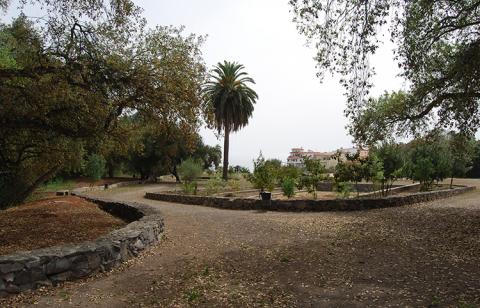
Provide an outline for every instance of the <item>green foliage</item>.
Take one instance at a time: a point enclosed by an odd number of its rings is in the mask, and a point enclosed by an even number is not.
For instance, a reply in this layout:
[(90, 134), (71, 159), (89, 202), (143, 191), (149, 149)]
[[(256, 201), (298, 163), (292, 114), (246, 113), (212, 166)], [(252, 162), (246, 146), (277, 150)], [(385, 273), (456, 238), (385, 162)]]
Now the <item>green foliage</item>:
[(326, 179), (326, 174), (325, 176), (326, 171), (325, 167), (321, 161), (309, 158), (310, 157), (304, 157), (305, 170), (304, 174), (300, 178), (298, 185), (300, 189), (306, 188), (308, 192), (312, 194), (315, 199), (317, 198), (317, 192), (316, 194), (318, 184), (322, 181)]
[(473, 178), (480, 178), (480, 141), (476, 141), (473, 145), (472, 155), (471, 160), (471, 167), (467, 172), (466, 176)]
[(473, 164), (475, 149), (475, 142), (472, 137), (452, 132), (447, 135), (448, 141), (448, 147), (452, 157), (451, 166), (452, 169), (450, 174), (451, 178), (451, 187), (453, 184), (453, 177), (464, 177), (471, 168), (472, 168)]
[(190, 182), (184, 181), (181, 185), (183, 192), (188, 195), (195, 195), (197, 194), (198, 184), (197, 182)]
[[(349, 0), (290, 0), (294, 15), (294, 19), (300, 32), (308, 38), (317, 49), (317, 64), (321, 78), (326, 71), (342, 74), (341, 83), (346, 88), (347, 98), (346, 114), (350, 119), (351, 132), (356, 140), (368, 144), (388, 132), (395, 132), (402, 136), (407, 132), (423, 131), (433, 127), (457, 128), (464, 133), (474, 133), (480, 126), (480, 111), (478, 107), (480, 95), (480, 59), (478, 55), (480, 51), (480, 42), (476, 33), (480, 18), (478, 11), (478, 1), (430, 0), (409, 1), (404, 0), (353, 1)], [(379, 106), (367, 99), (371, 88), (375, 68), (369, 61), (380, 45), (389, 39), (380, 39), (387, 26), (390, 31), (392, 41), (396, 44), (395, 56), (403, 77), (409, 85), (408, 95), (397, 103), (390, 101)]]
[(181, 178), (183, 182), (188, 182), (186, 183), (194, 182), (197, 178), (201, 176), (203, 172), (203, 168), (201, 162), (197, 161), (192, 158), (189, 158), (185, 160), (178, 166), (178, 171)]
[(237, 165), (235, 166), (230, 166), (229, 169), (229, 174), (236, 174), (234, 173), (241, 174), (249, 174), (250, 172), (250, 171), (247, 167), (239, 166), (241, 165)]
[(188, 291), (185, 296), (188, 302), (193, 302), (197, 300), (202, 296), (201, 292), (196, 289), (191, 289), (193, 290)]
[(351, 186), (349, 183), (345, 182), (339, 182), (337, 183), (336, 184), (336, 189), (338, 197), (342, 199), (346, 199), (349, 198), (351, 190)]
[(439, 136), (432, 136), (424, 138), (420, 138), (413, 141), (408, 145), (408, 160), (405, 167), (407, 177), (420, 182), (423, 190), (430, 190), (435, 180), (436, 182), (441, 181), (451, 174), (452, 162), (452, 157), (446, 141)]
[(129, 151), (129, 158), (127, 162), (132, 172), (139, 173), (142, 179), (157, 178), (158, 176), (170, 173), (176, 177), (177, 181), (181, 181), (178, 173), (177, 166), (184, 160), (191, 156), (198, 157), (195, 154), (195, 146), (200, 138), (196, 132), (184, 131), (174, 123), (163, 125), (146, 120), (138, 120), (137, 125), (142, 127), (137, 130), (137, 135), (135, 136)]
[(359, 192), (357, 186), (363, 179), (369, 177), (368, 165), (366, 164), (366, 160), (360, 159), (358, 154), (351, 156), (347, 155), (345, 160), (339, 159), (338, 163), (335, 169), (334, 178), (337, 188), (339, 183), (348, 182), (353, 182), (356, 187), (357, 195)]
[(105, 168), (106, 162), (102, 155), (95, 154), (90, 154), (87, 158), (85, 163), (84, 170), (84, 175), (95, 181), (101, 179), (102, 177), (105, 173)]
[(295, 181), (297, 181), (301, 175), (301, 169), (293, 166), (281, 166), (277, 171), (277, 178), (280, 184), (286, 179), (291, 179)]
[(213, 115), (212, 123), (219, 133), (223, 130), (225, 135), (224, 142), (224, 152), (223, 179), (228, 180), (228, 168), (229, 136), (230, 132), (236, 132), (248, 124), (249, 119), (252, 115), (256, 101), (259, 97), (254, 90), (249, 87), (249, 84), (255, 84), (254, 80), (248, 76), (244, 70), (244, 66), (235, 62), (224, 61), (223, 63), (219, 63), (214, 67), (213, 72), (210, 76), (210, 81), (206, 83), (203, 92), (205, 99), (208, 103)]
[(240, 190), (241, 186), (240, 181), (238, 178), (231, 178), (227, 181), (227, 185), (229, 189), (229, 190), (236, 191)]
[(393, 183), (404, 174), (405, 154), (401, 145), (391, 142), (382, 142), (379, 146), (371, 148), (369, 157), (370, 165), (370, 173), (372, 182), (380, 184), (380, 188), (383, 196), (386, 196), (392, 187)]
[(213, 167), (216, 169), (218, 168), (221, 162), (222, 154), (222, 150), (220, 145), (213, 146), (205, 145), (200, 137), (195, 148), (195, 151), (192, 156), (202, 161), (204, 169), (209, 169)]
[(207, 195), (212, 195), (220, 192), (224, 188), (226, 184), (225, 182), (220, 176), (216, 175), (215, 176), (211, 178), (206, 182), (205, 186), (205, 190)]
[(254, 162), (254, 170), (252, 174), (249, 174), (248, 179), (253, 185), (256, 188), (261, 190), (262, 192), (266, 190), (271, 191), (275, 188), (276, 181), (275, 174), (276, 170), (273, 165), (275, 164), (267, 163), (263, 156), (261, 152), (258, 158)]
[(75, 182), (71, 181), (66, 181), (62, 178), (61, 177), (57, 177), (45, 183), (39, 187), (38, 191), (43, 192), (52, 192), (60, 190), (70, 190), (74, 188), (75, 188)]
[(295, 194), (296, 183), (294, 179), (292, 178), (287, 177), (286, 179), (285, 177), (281, 183), (281, 185), (282, 191), (284, 196), (286, 196), (289, 198), (293, 197)]
[(128, 0), (120, 0), (111, 5), (109, 1), (45, 1), (35, 0), (31, 3), (42, 3), (45, 13), (42, 17), (42, 23), (32, 23), (26, 16), (21, 16), (9, 25), (1, 25), (0, 33), (0, 137), (0, 207), (22, 202), (37, 186), (55, 176), (58, 172), (77, 168), (85, 152), (105, 154), (111, 170), (118, 160), (112, 153), (115, 146), (107, 145), (106, 141), (118, 127), (119, 119), (127, 115), (141, 115), (161, 127), (173, 122), (181, 132), (193, 134), (200, 125), (200, 117), (207, 112), (199, 91), (204, 80), (205, 70), (199, 47), (204, 38), (192, 35), (184, 36), (181, 28), (167, 27), (147, 28), (140, 15), (141, 9)]

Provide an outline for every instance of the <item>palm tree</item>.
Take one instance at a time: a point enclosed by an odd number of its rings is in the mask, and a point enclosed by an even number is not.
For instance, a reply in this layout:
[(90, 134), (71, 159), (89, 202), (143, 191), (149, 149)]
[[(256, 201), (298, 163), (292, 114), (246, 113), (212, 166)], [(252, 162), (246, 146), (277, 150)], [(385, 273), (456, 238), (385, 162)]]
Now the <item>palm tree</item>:
[(247, 73), (243, 71), (244, 66), (235, 62), (224, 61), (223, 63), (219, 63), (214, 67), (213, 72), (210, 76), (211, 80), (205, 84), (204, 91), (207, 101), (211, 106), (213, 110), (214, 120), (214, 125), (218, 132), (224, 131), (224, 151), (223, 174), (224, 181), (228, 179), (229, 136), (230, 132), (236, 132), (248, 124), (248, 120), (252, 115), (254, 109), (254, 105), (258, 97), (255, 91), (248, 86), (249, 83), (255, 84), (254, 80), (249, 77)]

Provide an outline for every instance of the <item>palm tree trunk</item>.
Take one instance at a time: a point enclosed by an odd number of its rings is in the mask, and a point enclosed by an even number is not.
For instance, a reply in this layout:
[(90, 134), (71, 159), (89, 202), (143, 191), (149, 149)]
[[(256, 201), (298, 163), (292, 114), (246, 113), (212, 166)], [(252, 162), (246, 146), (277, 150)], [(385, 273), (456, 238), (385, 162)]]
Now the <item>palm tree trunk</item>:
[(223, 178), (226, 182), (228, 179), (228, 167), (229, 163), (228, 159), (229, 153), (229, 135), (230, 131), (228, 127), (225, 128), (224, 145), (224, 152), (223, 171)]

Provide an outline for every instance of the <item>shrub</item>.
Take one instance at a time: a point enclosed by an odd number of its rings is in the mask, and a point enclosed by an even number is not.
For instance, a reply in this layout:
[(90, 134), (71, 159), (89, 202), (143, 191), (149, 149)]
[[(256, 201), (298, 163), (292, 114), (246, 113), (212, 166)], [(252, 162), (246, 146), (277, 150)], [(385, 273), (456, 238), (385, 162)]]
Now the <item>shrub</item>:
[(294, 179), (288, 177), (283, 180), (281, 184), (282, 191), (284, 196), (286, 196), (289, 198), (293, 197), (295, 194), (295, 188), (296, 184)]
[(259, 189), (263, 192), (266, 189), (272, 191), (275, 187), (275, 181), (276, 179), (275, 174), (275, 170), (273, 164), (266, 162), (261, 153), (260, 154), (256, 161), (254, 161), (254, 169), (253, 173), (248, 176), (248, 180), (252, 183), (255, 188)]
[(105, 160), (102, 155), (96, 154), (90, 154), (87, 158), (84, 168), (84, 175), (88, 177), (93, 180), (97, 180), (101, 179), (105, 172), (106, 161)]
[(345, 199), (349, 197), (351, 190), (351, 186), (349, 183), (345, 182), (337, 182), (336, 185), (337, 196), (340, 198)]
[(229, 189), (233, 191), (237, 191), (240, 190), (241, 186), (240, 185), (240, 180), (236, 179), (229, 179), (227, 183)]
[(222, 178), (216, 175), (215, 177), (211, 178), (206, 182), (205, 189), (207, 195), (211, 195), (215, 194), (219, 192), (225, 187), (225, 183)]
[(298, 168), (293, 166), (281, 166), (278, 171), (278, 175), (277, 176), (280, 183), (281, 184), (282, 184), (284, 180), (288, 178), (292, 179), (296, 181), (300, 177), (301, 173), (301, 169)]
[(182, 188), (187, 195), (192, 193), (196, 194), (197, 188), (197, 184), (195, 180), (203, 173), (203, 168), (201, 163), (191, 158), (188, 158), (179, 165), (177, 169), (183, 183)]
[(318, 197), (316, 192), (318, 184), (325, 179), (325, 168), (321, 161), (312, 159), (307, 157), (304, 158), (305, 167), (305, 171), (304, 175), (300, 178), (299, 189), (306, 188), (308, 192), (312, 194), (315, 199)]
[(198, 187), (196, 182), (187, 182), (185, 181), (181, 184), (183, 192), (190, 195), (192, 194), (196, 195), (197, 193), (197, 187)]

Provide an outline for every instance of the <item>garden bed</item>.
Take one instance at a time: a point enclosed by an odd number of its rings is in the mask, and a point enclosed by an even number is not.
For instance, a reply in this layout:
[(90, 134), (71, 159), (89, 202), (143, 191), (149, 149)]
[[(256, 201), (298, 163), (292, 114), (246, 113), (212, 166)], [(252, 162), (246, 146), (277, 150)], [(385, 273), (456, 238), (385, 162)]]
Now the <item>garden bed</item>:
[(95, 204), (76, 197), (66, 197), (62, 198), (53, 198), (26, 203), (26, 204), (0, 212), (0, 255), (11, 253), (23, 250), (30, 250), (65, 244), (78, 243), (95, 239), (114, 230), (125, 226), (126, 222), (103, 211)]
[(224, 209), (247, 210), (295, 211), (350, 211), (371, 209), (398, 206), (423, 202), (444, 198), (474, 190), (476, 187), (469, 187), (461, 186), (450, 189), (426, 192), (410, 193), (406, 195), (390, 196), (382, 198), (369, 196), (362, 196), (359, 198), (341, 199), (289, 200), (263, 200), (244, 198), (211, 197), (162, 193), (146, 193), (144, 198), (162, 201), (220, 208)]
[[(147, 205), (131, 202), (122, 202), (100, 198), (89, 197), (78, 193), (84, 200), (73, 197), (67, 197), (76, 200), (75, 208), (82, 207), (81, 203), (85, 202), (95, 213), (95, 223), (89, 226), (84, 224), (79, 228), (75, 228), (75, 223), (82, 220), (85, 216), (85, 211), (73, 219), (67, 221), (59, 226), (56, 222), (61, 219), (50, 220), (51, 233), (43, 231), (41, 226), (36, 227), (38, 218), (30, 221), (31, 228), (21, 231), (24, 236), (31, 235), (42, 240), (39, 242), (45, 244), (46, 239), (56, 233), (61, 233), (63, 241), (59, 240), (56, 245), (52, 242), (48, 243), (49, 247), (30, 250), (24, 250), (5, 255), (0, 255), (0, 297), (6, 296), (42, 286), (50, 286), (69, 280), (86, 277), (100, 271), (106, 271), (131, 258), (137, 256), (139, 252), (159, 241), (163, 233), (163, 219), (157, 210)], [(114, 226), (113, 231), (103, 234), (104, 232), (88, 235), (92, 239), (88, 241), (80, 241), (76, 233), (83, 232), (99, 226), (97, 216), (102, 214), (108, 216), (107, 212), (122, 219)], [(14, 249), (28, 249), (28, 244)], [(10, 224), (5, 232), (16, 227)], [(112, 230), (112, 225), (107, 222), (108, 230)], [(58, 201), (67, 199), (66, 197), (50, 201)], [(3, 213), (11, 213), (14, 208)], [(47, 213), (47, 217), (53, 213)]]

